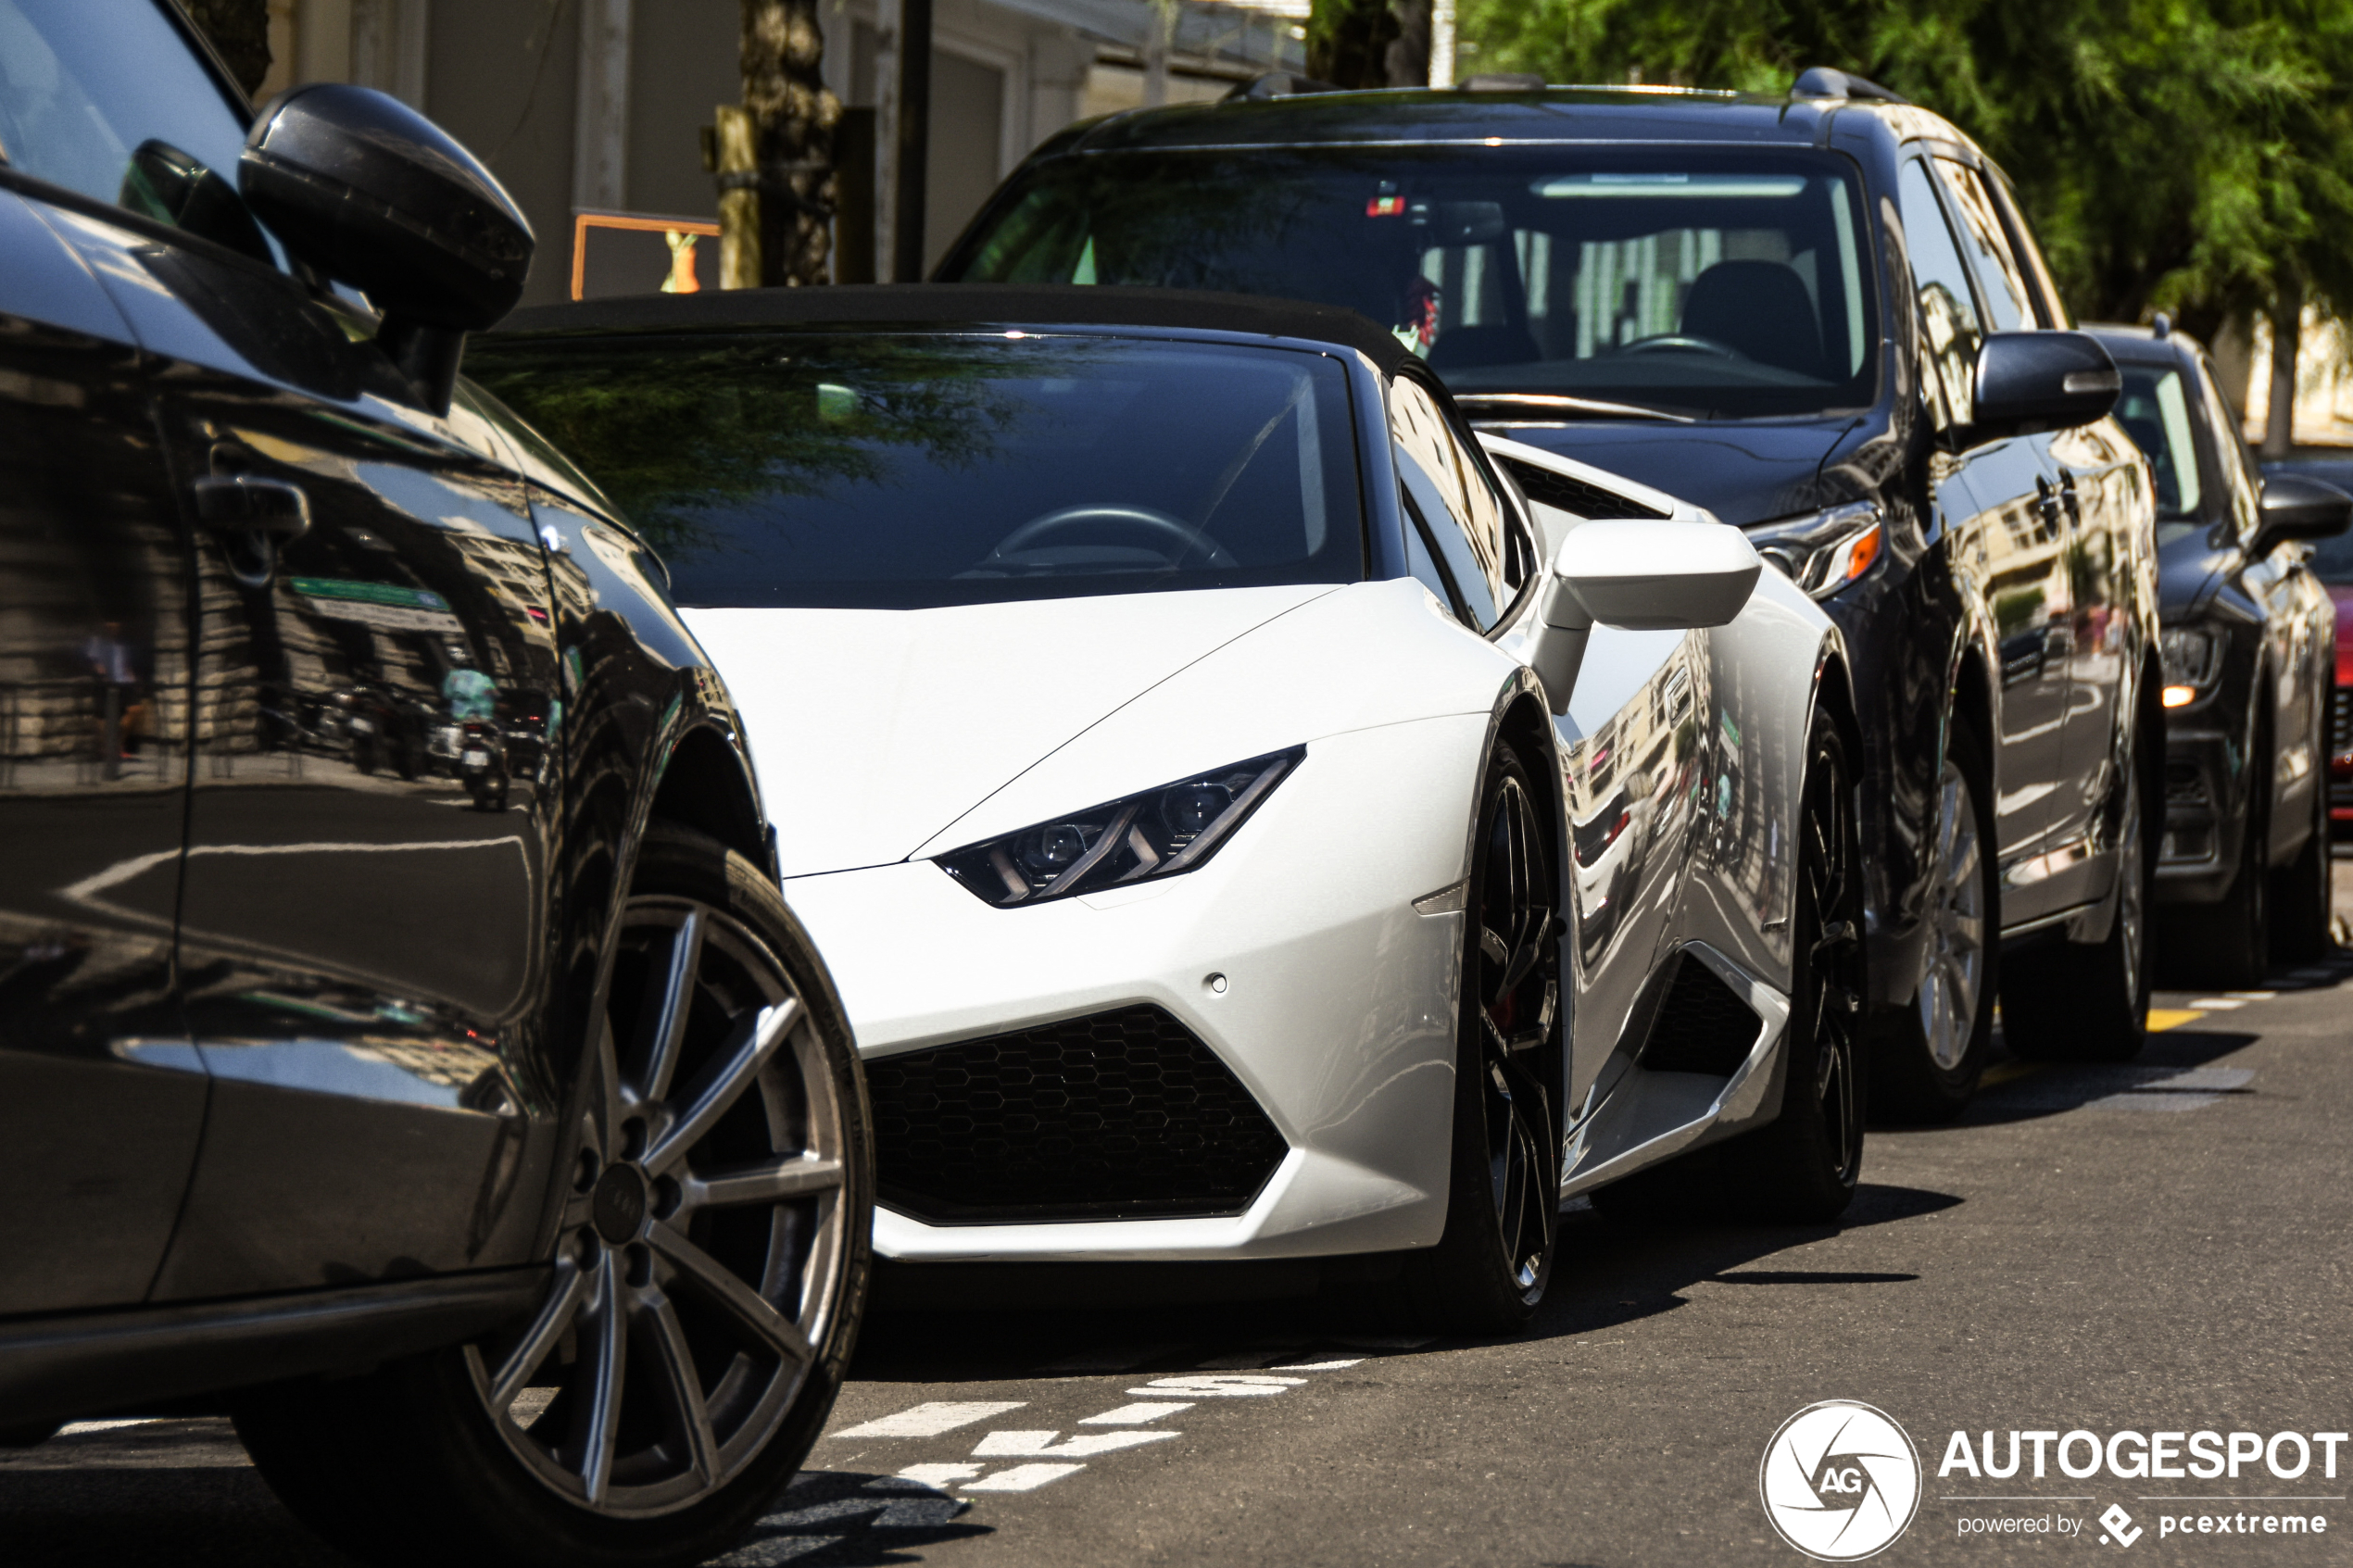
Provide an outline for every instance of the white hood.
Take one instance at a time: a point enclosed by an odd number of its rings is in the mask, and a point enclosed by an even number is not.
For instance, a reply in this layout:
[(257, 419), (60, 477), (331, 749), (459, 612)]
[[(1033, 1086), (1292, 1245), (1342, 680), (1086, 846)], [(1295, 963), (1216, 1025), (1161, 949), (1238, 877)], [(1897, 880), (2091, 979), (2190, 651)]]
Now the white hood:
[(901, 860), (1007, 783), (1111, 712), (1233, 639), (1334, 588), (1327, 583), (1292, 586), (1048, 599), (916, 610), (687, 608), (682, 614), (718, 668), (745, 720), (785, 878)]

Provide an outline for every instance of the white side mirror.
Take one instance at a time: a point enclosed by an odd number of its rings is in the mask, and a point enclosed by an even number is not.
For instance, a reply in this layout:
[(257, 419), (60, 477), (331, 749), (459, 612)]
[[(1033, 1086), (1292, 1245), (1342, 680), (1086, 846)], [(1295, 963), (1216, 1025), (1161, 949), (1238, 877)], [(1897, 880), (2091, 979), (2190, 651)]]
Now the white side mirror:
[(1740, 529), (1718, 523), (1598, 521), (1580, 525), (1566, 538), (1555, 558), (1546, 623), (1566, 628), (1604, 624), (1629, 630), (1682, 630), (1727, 625), (1750, 598), (1763, 562)]
[(1544, 591), (1541, 618), (1531, 661), (1555, 713), (1565, 712), (1589, 633), (1596, 623), (1629, 630), (1686, 630), (1728, 624), (1747, 603), (1761, 572), (1762, 561), (1741, 530), (1717, 522), (1592, 521), (1577, 527), (1562, 544)]

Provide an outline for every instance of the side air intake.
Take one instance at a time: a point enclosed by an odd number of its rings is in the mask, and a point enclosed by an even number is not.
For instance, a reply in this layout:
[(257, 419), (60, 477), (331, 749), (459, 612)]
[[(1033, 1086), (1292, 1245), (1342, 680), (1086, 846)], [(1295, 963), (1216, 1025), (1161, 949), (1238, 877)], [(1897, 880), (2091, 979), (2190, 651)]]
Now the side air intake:
[(1728, 1077), (1746, 1060), (1763, 1026), (1760, 1017), (1710, 966), (1687, 952), (1677, 957), (1677, 966), (1637, 1061), (1650, 1071), (1695, 1073)]

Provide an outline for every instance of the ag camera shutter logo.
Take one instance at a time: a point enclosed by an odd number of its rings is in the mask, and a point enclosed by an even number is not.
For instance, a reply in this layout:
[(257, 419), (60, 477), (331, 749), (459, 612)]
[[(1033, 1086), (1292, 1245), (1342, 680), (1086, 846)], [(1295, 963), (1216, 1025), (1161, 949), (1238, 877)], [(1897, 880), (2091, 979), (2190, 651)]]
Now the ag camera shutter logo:
[(1818, 1561), (1844, 1562), (1870, 1557), (1897, 1539), (1915, 1517), (1921, 1495), (1922, 1467), (1916, 1447), (1899, 1424), (1876, 1408), (1852, 1400), (1828, 1400), (1805, 1408), (1783, 1424), (1768, 1443), (1760, 1465), (1759, 1492), (1769, 1523), (1789, 1546)]

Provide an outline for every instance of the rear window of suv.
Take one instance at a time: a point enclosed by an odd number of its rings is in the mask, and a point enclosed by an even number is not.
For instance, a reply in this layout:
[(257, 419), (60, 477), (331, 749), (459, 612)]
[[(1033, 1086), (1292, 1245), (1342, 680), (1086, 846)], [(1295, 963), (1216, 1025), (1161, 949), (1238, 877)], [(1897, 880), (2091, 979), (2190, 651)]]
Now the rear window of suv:
[(1477, 414), (1497, 416), (1565, 399), (1600, 400), (1698, 418), (1790, 416), (1867, 407), (1874, 395), (1876, 320), (1864, 210), (1852, 166), (1833, 155), (1699, 148), (1443, 147), (1208, 149), (1081, 155), (1040, 165), (1000, 202), (940, 274), (951, 281), (1121, 284), (1220, 290), (1315, 300), (1351, 307), (1395, 332)]

